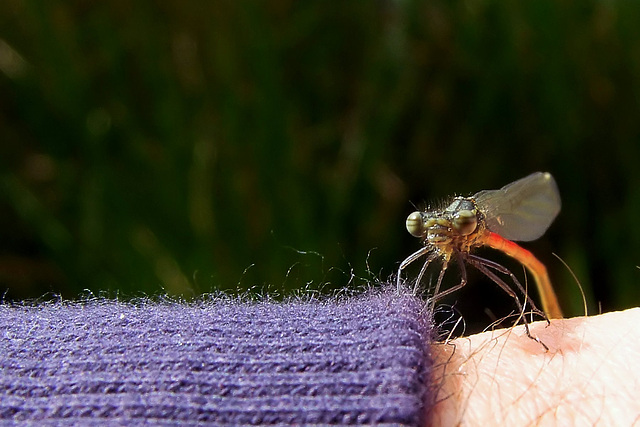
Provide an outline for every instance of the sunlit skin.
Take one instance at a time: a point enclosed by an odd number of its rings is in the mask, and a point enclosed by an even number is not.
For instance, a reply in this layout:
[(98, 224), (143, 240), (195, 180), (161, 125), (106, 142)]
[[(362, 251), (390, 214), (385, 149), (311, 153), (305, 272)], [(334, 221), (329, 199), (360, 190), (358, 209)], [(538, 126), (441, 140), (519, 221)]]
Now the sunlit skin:
[[(424, 246), (401, 262), (398, 273), (398, 287), (401, 287), (401, 271), (421, 257), (427, 256), (416, 282), (416, 291), (429, 264), (438, 258), (443, 264), (432, 295), (432, 304), (466, 285), (467, 279), (465, 264), (472, 265), (496, 283), (515, 300), (519, 310), (524, 310), (516, 292), (499, 276), (508, 277), (522, 294), (526, 296), (526, 291), (514, 274), (505, 267), (492, 261), (472, 254), (474, 248), (485, 246), (498, 250), (522, 263), (532, 275), (538, 288), (544, 311), (539, 310), (531, 299), (526, 298), (533, 311), (546, 319), (562, 317), (562, 313), (545, 267), (533, 254), (502, 235), (506, 234), (516, 240), (534, 240), (544, 233), (560, 210), (560, 201), (555, 182), (550, 174), (538, 172), (506, 186), (499, 190), (483, 191), (471, 197), (456, 197), (445, 209), (427, 212), (415, 211), (407, 217), (406, 226), (410, 234), (421, 239)], [(459, 263), (462, 278), (459, 284), (440, 292), (443, 277), (452, 259)], [(538, 340), (530, 335), (525, 317), (524, 319), (527, 334), (533, 339)]]

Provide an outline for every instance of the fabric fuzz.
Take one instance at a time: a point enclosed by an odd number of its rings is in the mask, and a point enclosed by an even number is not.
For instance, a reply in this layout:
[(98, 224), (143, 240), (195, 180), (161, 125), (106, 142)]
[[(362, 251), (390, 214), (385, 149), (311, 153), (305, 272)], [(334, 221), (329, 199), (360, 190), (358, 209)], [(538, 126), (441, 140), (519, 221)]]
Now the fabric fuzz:
[(111, 300), (47, 303), (36, 305), (0, 303), (0, 420), (36, 425), (126, 425), (149, 424), (174, 425), (355, 425), (360, 424), (423, 425), (430, 369), (429, 348), (430, 329), (422, 301), (409, 295), (396, 295), (394, 291), (371, 291), (365, 295), (337, 300), (319, 300), (279, 302), (250, 302), (228, 298), (213, 298), (193, 303), (139, 301), (134, 303)]

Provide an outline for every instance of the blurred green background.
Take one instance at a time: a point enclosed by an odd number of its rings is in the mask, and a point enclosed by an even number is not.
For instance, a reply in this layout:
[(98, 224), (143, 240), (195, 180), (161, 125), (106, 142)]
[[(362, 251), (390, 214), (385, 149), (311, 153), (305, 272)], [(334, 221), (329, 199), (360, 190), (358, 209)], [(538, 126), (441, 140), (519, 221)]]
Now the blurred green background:
[[(288, 293), (296, 289), (326, 291), (391, 276), (401, 260), (420, 246), (403, 225), (414, 204), (437, 203), (449, 195), (497, 188), (537, 170), (552, 172), (563, 196), (563, 210), (546, 236), (526, 245), (547, 265), (568, 314), (582, 313), (580, 292), (568, 271), (551, 253), (555, 252), (571, 266), (585, 289), (592, 311), (630, 307), (640, 304), (640, 191), (640, 3), (621, 1), (375, 1), (371, 2), (279, 1), (69, 1), (3, 0), (0, 6), (0, 289), (6, 299), (31, 298), (53, 293), (70, 299), (88, 292), (124, 295), (167, 294), (188, 296), (219, 290)], [(494, 310), (487, 286), (470, 285), (459, 299)]]

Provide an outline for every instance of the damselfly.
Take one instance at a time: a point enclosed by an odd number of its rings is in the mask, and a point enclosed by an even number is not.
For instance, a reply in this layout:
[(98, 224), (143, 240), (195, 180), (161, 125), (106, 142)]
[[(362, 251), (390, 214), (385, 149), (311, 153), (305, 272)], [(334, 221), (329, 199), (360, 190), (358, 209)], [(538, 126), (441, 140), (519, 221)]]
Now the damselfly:
[[(442, 265), (432, 296), (432, 304), (466, 285), (467, 281), (465, 263), (474, 267), (496, 283), (516, 301), (518, 309), (522, 312), (523, 307), (516, 293), (499, 274), (509, 277), (530, 303), (532, 310), (546, 319), (563, 317), (545, 266), (531, 253), (512, 241), (532, 241), (542, 236), (560, 211), (561, 203), (556, 183), (550, 173), (537, 172), (505, 186), (498, 190), (483, 190), (470, 197), (455, 197), (451, 203), (442, 210), (412, 212), (406, 220), (406, 227), (410, 234), (421, 239), (424, 246), (405, 259), (400, 265), (396, 284), (401, 287), (401, 271), (423, 255), (426, 259), (416, 281), (416, 290), (430, 263), (437, 259), (441, 259)], [(522, 263), (534, 277), (542, 303), (543, 314), (527, 296), (526, 290), (511, 271), (496, 262), (471, 254), (472, 250), (481, 246), (487, 246), (498, 250)], [(459, 284), (441, 292), (440, 287), (446, 270), (453, 259), (459, 264), (462, 278)], [(530, 335), (527, 319), (523, 316), (528, 337), (538, 340)]]

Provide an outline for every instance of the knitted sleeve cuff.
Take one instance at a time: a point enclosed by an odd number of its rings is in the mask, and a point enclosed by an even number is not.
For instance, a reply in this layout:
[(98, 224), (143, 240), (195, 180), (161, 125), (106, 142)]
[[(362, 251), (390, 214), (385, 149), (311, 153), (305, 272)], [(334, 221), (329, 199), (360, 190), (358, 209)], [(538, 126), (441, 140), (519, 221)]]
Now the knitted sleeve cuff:
[(279, 302), (250, 302), (218, 297), (193, 303), (151, 302), (124, 303), (112, 300), (41, 304), (36, 306), (0, 304), (0, 419), (42, 424), (91, 425), (157, 423), (165, 425), (212, 424), (220, 425), (259, 424), (374, 424), (419, 425), (425, 423), (431, 366), (429, 350), (430, 324), (423, 301), (408, 295), (396, 295), (394, 291), (373, 291), (364, 295), (338, 300), (315, 300)]

